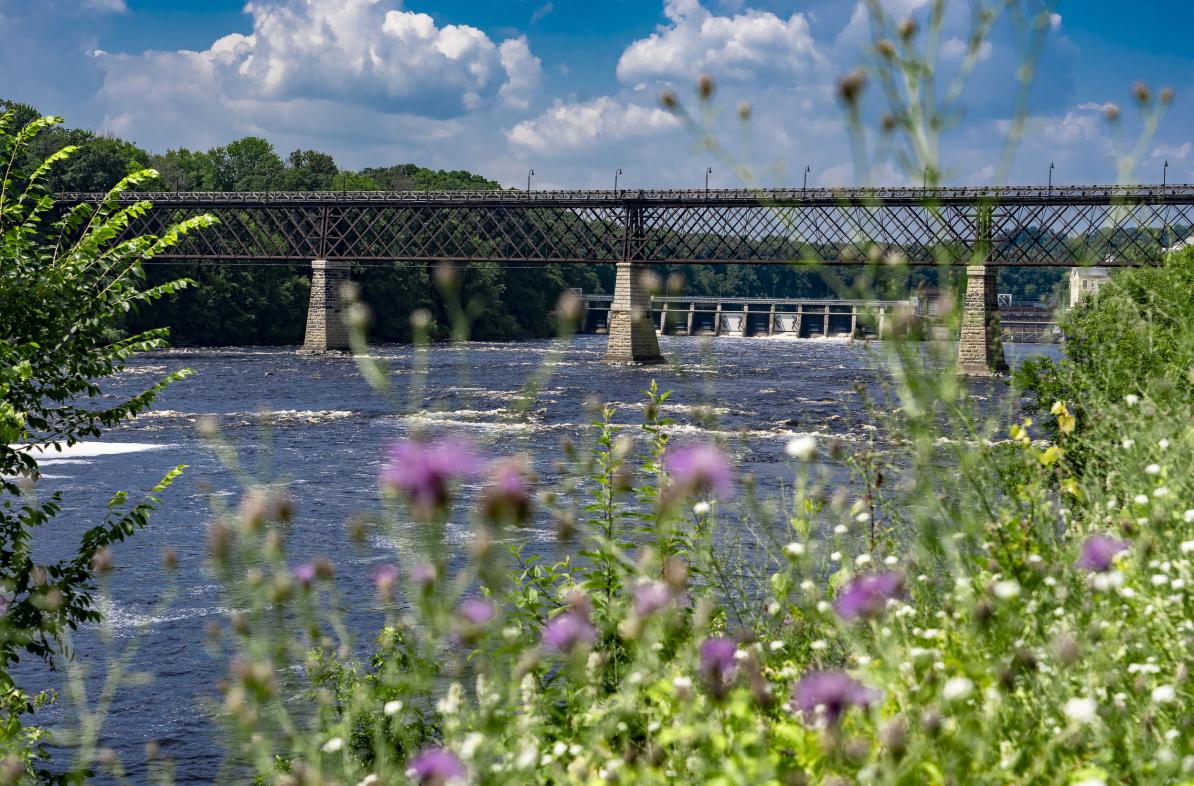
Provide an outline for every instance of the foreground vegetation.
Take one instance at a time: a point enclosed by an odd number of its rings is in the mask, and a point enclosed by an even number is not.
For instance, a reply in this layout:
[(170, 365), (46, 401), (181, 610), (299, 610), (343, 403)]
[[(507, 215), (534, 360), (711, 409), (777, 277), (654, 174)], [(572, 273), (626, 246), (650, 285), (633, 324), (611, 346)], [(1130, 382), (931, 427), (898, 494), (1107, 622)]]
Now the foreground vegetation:
[[(1022, 415), (1013, 396), (980, 412), (956, 374), (954, 351), (899, 341), (884, 344), (891, 382), (869, 395), (882, 438), (852, 449), (800, 437), (788, 444), (790, 482), (779, 496), (760, 499), (754, 481), (735, 468), (730, 447), (706, 435), (678, 437), (663, 412), (669, 394), (648, 386), (639, 428), (615, 427), (612, 408), (597, 406), (585, 440), (560, 444), (559, 479), (544, 485), (522, 455), (490, 455), (457, 434), (418, 431), (394, 445), (378, 480), (382, 504), (351, 523), (346, 538), (384, 534), (401, 545), (367, 588), (343, 585), (331, 560), (287, 547), (296, 500), (281, 480), (250, 476), (237, 506), (212, 508), (208, 566), (231, 610), (208, 644), (228, 666), (216, 712), (227, 755), (224, 780), (286, 784), (701, 782), (755, 784), (1194, 783), (1193, 691), (1188, 654), (1194, 641), (1194, 479), (1187, 470), (1194, 457), (1194, 296), (1186, 257), (1158, 269), (1122, 275), (1071, 316), (1064, 362), (1030, 364), (1021, 376), (1032, 417)], [(50, 119), (14, 132), (11, 112), (0, 129), (0, 154), (9, 161), (0, 198), (0, 361), (0, 532), (1, 780), (127, 778), (119, 756), (104, 747), (103, 712), (72, 694), (66, 720), (49, 731), (38, 722), (52, 695), (15, 683), (11, 666), (18, 657), (45, 657), (78, 678), (70, 651), (71, 629), (96, 621), (96, 579), (113, 564), (112, 546), (144, 525), (174, 470), (148, 500), (131, 507), (117, 494), (109, 521), (87, 533), (74, 559), (50, 566), (34, 562), (33, 540), (59, 510), (58, 500), (36, 503), (37, 458), (24, 445), (52, 446), (94, 436), (147, 408), (166, 380), (130, 400), (94, 410), (81, 405), (135, 352), (162, 346), (162, 331), (120, 338), (121, 314), (186, 285), (147, 286), (143, 262), (211, 219), (199, 218), (158, 238), (117, 239), (128, 220), (148, 206), (79, 208), (57, 222), (44, 188), (45, 169), (13, 165)], [(565, 558), (553, 563), (494, 545), (534, 519), (554, 522)], [(366, 595), (387, 617), (364, 658), (344, 623), (344, 604)], [(389, 399), (395, 375), (364, 352), (371, 309), (359, 301), (350, 310), (362, 375)], [(915, 26), (903, 23), (875, 51), (908, 58), (910, 74), (932, 73), (914, 54)], [(170, 781), (170, 764), (152, 749), (142, 780)], [(465, 555), (445, 537), (449, 521), (473, 526)], [(428, 352), (430, 321), (421, 313), (410, 326), (420, 354)], [(457, 310), (457, 279), (438, 275), (445, 309)], [(218, 457), (236, 461), (216, 427), (203, 427)], [(829, 461), (846, 465), (851, 481), (830, 484)], [(551, 376), (550, 362), (528, 381), (528, 397)], [(117, 661), (104, 684), (107, 700), (123, 678)], [(466, 507), (463, 484), (482, 489)], [(121, 188), (145, 184), (149, 173), (132, 176)], [(848, 105), (860, 87), (843, 86)]]

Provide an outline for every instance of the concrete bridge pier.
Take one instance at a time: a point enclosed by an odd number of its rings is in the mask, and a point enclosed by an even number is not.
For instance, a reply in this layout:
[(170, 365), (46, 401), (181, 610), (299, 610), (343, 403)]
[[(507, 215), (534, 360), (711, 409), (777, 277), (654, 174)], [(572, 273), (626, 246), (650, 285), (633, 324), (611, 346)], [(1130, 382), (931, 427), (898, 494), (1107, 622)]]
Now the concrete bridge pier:
[(999, 320), (997, 296), (997, 268), (987, 265), (967, 265), (967, 284), (963, 307), (959, 348), (960, 371), (964, 376), (983, 377), (1004, 373), (1008, 370), (1003, 350)]
[(608, 314), (608, 340), (605, 361), (611, 363), (659, 364), (664, 362), (659, 346), (655, 328), (650, 315), (650, 295), (641, 277), (647, 270), (646, 264), (627, 261), (617, 262), (615, 288)]
[(341, 303), (341, 290), (350, 280), (350, 262), (339, 260), (314, 260), (312, 264), (312, 278), (304, 343), (300, 351), (306, 353), (324, 354), (329, 352), (350, 351), (349, 330), (344, 320), (346, 310)]

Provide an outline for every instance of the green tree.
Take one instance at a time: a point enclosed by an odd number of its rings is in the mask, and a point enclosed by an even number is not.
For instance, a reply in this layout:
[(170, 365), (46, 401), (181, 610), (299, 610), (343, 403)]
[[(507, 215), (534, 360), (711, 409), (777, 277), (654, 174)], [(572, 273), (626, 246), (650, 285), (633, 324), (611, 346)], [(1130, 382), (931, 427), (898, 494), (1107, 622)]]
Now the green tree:
[(258, 137), (246, 137), (222, 147), (213, 149), (208, 155), (209, 163), (203, 184), (206, 190), (232, 192), (282, 190), (285, 166), (272, 145), (267, 141)]
[(103, 522), (86, 531), (74, 557), (54, 562), (38, 562), (37, 535), (63, 509), (60, 492), (40, 503), (27, 496), (26, 482), (36, 483), (40, 452), (72, 445), (147, 410), (164, 386), (187, 375), (174, 373), (125, 401), (100, 400), (100, 381), (122, 370), (135, 353), (166, 347), (167, 331), (153, 329), (114, 339), (113, 327), (125, 312), (175, 292), (188, 284), (180, 280), (143, 287), (143, 263), (178, 242), (183, 234), (215, 223), (209, 216), (196, 217), (173, 227), (161, 236), (122, 237), (132, 222), (151, 208), (145, 201), (121, 207), (119, 193), (144, 184), (156, 173), (144, 171), (127, 175), (98, 205), (78, 204), (58, 219), (48, 188), (54, 169), (81, 152), (71, 145), (58, 150), (31, 170), (22, 166), (32, 141), (61, 121), (44, 117), (12, 132), (16, 111), (0, 118), (0, 277), (0, 482), (0, 730), (0, 756), (12, 754), (27, 762), (39, 755), (37, 729), (23, 729), (21, 716), (36, 710), (47, 698), (27, 696), (13, 681), (10, 668), (24, 653), (52, 662), (62, 655), (62, 633), (101, 617), (92, 600), (96, 560), (107, 548), (145, 526), (163, 491), (182, 469), (172, 470), (144, 500), (130, 506), (123, 492), (114, 496)]

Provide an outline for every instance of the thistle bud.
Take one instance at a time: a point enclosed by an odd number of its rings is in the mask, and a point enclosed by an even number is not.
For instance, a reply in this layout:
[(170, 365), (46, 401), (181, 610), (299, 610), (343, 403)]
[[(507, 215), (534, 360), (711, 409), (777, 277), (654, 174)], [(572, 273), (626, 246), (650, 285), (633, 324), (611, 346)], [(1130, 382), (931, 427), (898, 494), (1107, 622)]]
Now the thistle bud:
[(708, 74), (704, 74), (698, 78), (697, 89), (699, 97), (703, 100), (709, 100), (713, 95), (715, 91), (715, 84), (712, 76)]
[(660, 95), (660, 103), (666, 110), (674, 111), (678, 106), (678, 101), (674, 93), (669, 90), (665, 90)]
[(1166, 106), (1172, 103), (1174, 97), (1174, 93), (1173, 89), (1169, 87), (1164, 87), (1159, 94), (1159, 101), (1161, 105)]
[(867, 77), (866, 72), (859, 68), (847, 74), (840, 79), (838, 83), (838, 93), (841, 100), (848, 104), (855, 104), (858, 100), (867, 82)]
[(747, 121), (750, 119), (752, 112), (752, 106), (747, 102), (741, 102), (738, 108), (738, 115), (741, 121)]
[(1142, 105), (1148, 104), (1151, 99), (1151, 92), (1147, 85), (1141, 81), (1137, 81), (1132, 88), (1132, 92), (1133, 96), (1138, 103)]
[(916, 35), (918, 28), (917, 23), (911, 18), (906, 18), (897, 25), (897, 31), (899, 35), (904, 41), (908, 41)]

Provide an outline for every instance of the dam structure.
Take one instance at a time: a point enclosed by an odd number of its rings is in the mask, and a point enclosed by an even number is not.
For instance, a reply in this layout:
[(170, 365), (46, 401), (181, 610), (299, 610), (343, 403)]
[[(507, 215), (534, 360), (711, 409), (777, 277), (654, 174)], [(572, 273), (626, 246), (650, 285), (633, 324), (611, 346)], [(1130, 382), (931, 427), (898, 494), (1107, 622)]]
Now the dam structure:
[[(836, 337), (865, 338), (886, 336), (898, 317), (906, 321), (916, 318), (912, 301), (872, 301), (806, 298), (761, 298), (651, 296), (648, 301), (649, 321), (657, 335), (762, 337), (784, 336), (794, 338)], [(609, 316), (614, 295), (582, 294), (584, 309), (579, 332), (594, 334), (609, 334), (610, 328)]]
[[(923, 266), (963, 268), (966, 276), (958, 354), (961, 374), (983, 376), (1005, 371), (996, 284), (998, 267), (1114, 267), (1159, 264), (1175, 241), (1194, 235), (1194, 185), (750, 189), (384, 192), (125, 193), (120, 204), (151, 203), (151, 207), (133, 217), (125, 233), (159, 235), (181, 220), (205, 213), (217, 217), (219, 226), (190, 234), (160, 259), (222, 264), (246, 262), (309, 265), (313, 273), (305, 352), (348, 351), (341, 294), (355, 264), (426, 263), (608, 264), (616, 267), (616, 287), (605, 313), (609, 362), (661, 363), (654, 309), (644, 275), (652, 265), (688, 265)], [(758, 313), (754, 302), (742, 302), (742, 330), (757, 332), (760, 319), (771, 330), (812, 331), (817, 307), (787, 311), (792, 304), (775, 300), (776, 318)], [(838, 330), (846, 317), (831, 303), (822, 305), (822, 331)], [(707, 322), (706, 310), (690, 302), (684, 330), (700, 331)], [(102, 202), (105, 194), (58, 194), (59, 206)], [(734, 326), (715, 316), (713, 332)]]

